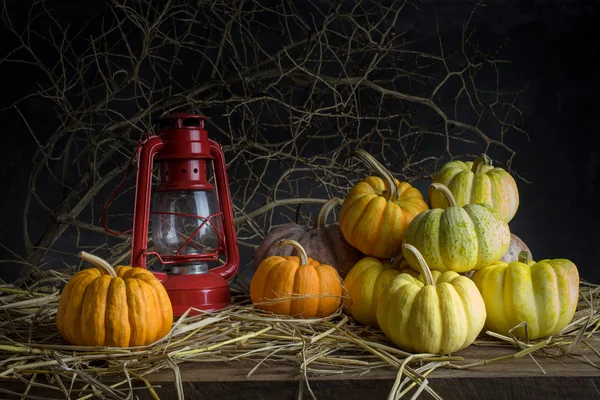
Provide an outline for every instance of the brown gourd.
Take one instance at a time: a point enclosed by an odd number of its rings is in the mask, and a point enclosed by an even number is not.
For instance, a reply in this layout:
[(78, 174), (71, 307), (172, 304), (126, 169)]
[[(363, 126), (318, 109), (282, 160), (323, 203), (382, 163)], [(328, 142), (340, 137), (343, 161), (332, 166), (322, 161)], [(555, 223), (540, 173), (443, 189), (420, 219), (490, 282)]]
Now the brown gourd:
[(530, 249), (524, 241), (518, 236), (511, 232), (510, 237), (510, 243), (508, 249), (500, 261), (509, 263), (518, 260), (522, 251), (526, 252), (528, 256), (528, 260), (533, 260), (533, 256)]

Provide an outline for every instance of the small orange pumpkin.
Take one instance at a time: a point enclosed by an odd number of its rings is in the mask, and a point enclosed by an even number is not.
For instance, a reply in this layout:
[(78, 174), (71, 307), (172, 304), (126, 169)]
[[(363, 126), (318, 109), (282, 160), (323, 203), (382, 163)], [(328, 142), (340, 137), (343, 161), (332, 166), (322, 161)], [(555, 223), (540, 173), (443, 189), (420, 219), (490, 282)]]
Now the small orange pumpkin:
[(280, 256), (293, 255), (294, 249), (290, 246), (283, 247), (275, 245), (280, 241), (286, 239), (295, 240), (302, 245), (305, 251), (322, 263), (333, 266), (343, 279), (348, 272), (364, 255), (348, 243), (341, 233), (338, 222), (326, 225), (327, 218), (331, 210), (343, 201), (338, 198), (332, 198), (324, 204), (316, 216), (313, 227), (306, 226), (301, 224), (291, 223), (282, 224), (270, 231), (255, 250), (254, 265), (256, 269), (265, 258), (275, 255)]
[(259, 265), (250, 283), (250, 297), (253, 304), (257, 307), (277, 314), (295, 316), (303, 318), (326, 317), (331, 315), (340, 307), (342, 292), (342, 282), (337, 272), (332, 266), (323, 264), (309, 257), (303, 247), (297, 242), (293, 240), (283, 240), (277, 243), (278, 246), (290, 245), (294, 247), (299, 256), (270, 256), (263, 260)]
[(98, 257), (82, 251), (79, 256), (97, 267), (79, 271), (67, 283), (60, 296), (56, 319), (57, 329), (65, 341), (73, 345), (125, 347), (132, 346), (146, 346), (167, 335), (172, 327), (173, 313), (170, 300), (161, 282), (149, 271), (143, 268), (133, 268), (129, 266), (119, 266), (114, 269), (105, 261)]

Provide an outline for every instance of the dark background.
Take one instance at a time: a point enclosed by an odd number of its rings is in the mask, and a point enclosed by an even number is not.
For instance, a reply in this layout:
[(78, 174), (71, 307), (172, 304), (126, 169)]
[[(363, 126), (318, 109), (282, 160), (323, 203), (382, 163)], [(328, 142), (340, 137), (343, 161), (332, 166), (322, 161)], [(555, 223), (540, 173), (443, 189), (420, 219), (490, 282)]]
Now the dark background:
[[(484, 48), (487, 44), (495, 48), (504, 42), (500, 56), (513, 62), (510, 68), (503, 76), (503, 87), (509, 90), (525, 89), (518, 104), (524, 114), (525, 124), (530, 140), (519, 145), (513, 165), (531, 184), (518, 180), (521, 199), (520, 207), (510, 226), (530, 247), (535, 258), (567, 258), (578, 264), (582, 279), (600, 284), (600, 228), (600, 215), (596, 205), (599, 194), (599, 137), (597, 126), (600, 109), (600, 81), (598, 72), (600, 8), (597, 1), (550, 0), (546, 1), (496, 0), (483, 3), (488, 5), (478, 12), (476, 39)], [(35, 144), (34, 139), (13, 109), (0, 112), (3, 130), (0, 148), (0, 176), (4, 190), (0, 199), (0, 244), (0, 259), (13, 259), (7, 248), (21, 255), (24, 251), (22, 236), (22, 210)], [(0, 65), (1, 108), (8, 107), (12, 101), (36, 86), (36, 80), (13, 66)], [(459, 31), (466, 10), (472, 8), (473, 1), (437, 1), (444, 11), (438, 14), (443, 35)], [(102, 1), (83, 2), (45, 2), (60, 10), (76, 24), (105, 9)], [(51, 110), (44, 109), (42, 103), (30, 102), (28, 106), (38, 140), (43, 142), (44, 124), (53, 124)], [(16, 278), (20, 266), (14, 263), (2, 263), (0, 267), (0, 279), (11, 281)], [(22, 12), (25, 19), (26, 2), (8, 1), (12, 17)], [(0, 58), (15, 45), (14, 39), (3, 33)], [(47, 221), (32, 224), (32, 229), (43, 229)], [(417, 185), (425, 194), (426, 184)]]

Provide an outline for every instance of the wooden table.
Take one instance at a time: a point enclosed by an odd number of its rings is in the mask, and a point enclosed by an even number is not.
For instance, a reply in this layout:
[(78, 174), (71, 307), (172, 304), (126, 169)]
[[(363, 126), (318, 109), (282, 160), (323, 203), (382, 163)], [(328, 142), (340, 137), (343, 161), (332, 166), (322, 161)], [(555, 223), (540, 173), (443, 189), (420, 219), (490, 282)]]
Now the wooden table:
[[(555, 399), (600, 400), (600, 370), (586, 363), (583, 356), (600, 367), (600, 359), (590, 351), (579, 351), (580, 356), (562, 357), (558, 360), (538, 358), (534, 361), (530, 356), (467, 370), (440, 368), (429, 375), (430, 386), (445, 399), (481, 399), (488, 400), (503, 399)], [(197, 364), (180, 366), (187, 399), (233, 399), (240, 400), (269, 399), (278, 400), (297, 399), (300, 378), (298, 369), (286, 366), (271, 366), (260, 368), (247, 380), (246, 375), (256, 364), (237, 362), (233, 364)], [(309, 377), (310, 386), (317, 399), (369, 400), (386, 399), (396, 378), (396, 371), (390, 368), (370, 372), (362, 376), (347, 374)], [(455, 363), (460, 365), (514, 353), (514, 349), (472, 346), (456, 354), (464, 357), (465, 361)], [(164, 370), (147, 378), (154, 384), (161, 385), (161, 399), (177, 399), (173, 384), (174, 375), (172, 371)], [(432, 397), (425, 394), (418, 398), (427, 399)], [(540, 368), (535, 361), (542, 367), (545, 373)]]
[[(439, 368), (428, 376), (430, 386), (445, 399), (481, 399), (488, 400), (503, 399), (553, 399), (600, 400), (600, 370), (585, 362), (583, 356), (600, 367), (600, 360), (592, 351), (578, 351), (575, 357), (562, 356), (557, 360), (535, 357), (540, 366), (529, 356), (467, 370)], [(183, 382), (185, 399), (236, 400), (278, 400), (297, 399), (300, 379), (298, 368), (282, 365), (260, 366), (250, 378), (245, 377), (256, 364), (247, 362), (236, 361), (231, 363), (185, 363), (179, 365)], [(310, 387), (317, 399), (369, 400), (386, 399), (396, 378), (396, 371), (390, 368), (373, 371), (361, 376), (346, 373), (327, 376), (309, 376)], [(175, 376), (172, 370), (163, 370), (147, 377), (156, 390), (162, 400), (178, 399), (174, 381)], [(455, 363), (459, 365), (515, 353), (515, 349), (471, 346), (455, 355), (464, 357), (465, 361)], [(0, 386), (14, 391), (23, 390), (16, 381), (8, 386), (7, 382), (0, 382)], [(135, 390), (140, 399), (151, 399), (150, 393), (146, 390)], [(30, 394), (44, 397), (43, 393), (31, 390)], [(303, 398), (310, 399), (305, 386)], [(0, 394), (1, 399), (18, 399)], [(419, 399), (430, 399), (430, 395), (424, 394)], [(110, 378), (103, 382), (109, 384), (116, 378)]]

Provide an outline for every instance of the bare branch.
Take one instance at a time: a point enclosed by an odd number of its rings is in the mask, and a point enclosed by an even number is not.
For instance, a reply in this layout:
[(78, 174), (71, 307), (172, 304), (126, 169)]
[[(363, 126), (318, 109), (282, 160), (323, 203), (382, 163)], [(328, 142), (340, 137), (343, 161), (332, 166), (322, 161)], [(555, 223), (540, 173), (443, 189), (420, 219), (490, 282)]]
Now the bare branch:
[[(12, 110), (22, 114), (24, 123), (36, 116), (28, 114), (20, 104), (34, 97), (56, 112), (55, 132), (44, 139), (42, 132), (30, 132), (39, 141), (23, 217), (27, 264), (40, 265), (68, 228), (76, 229), (79, 242), (95, 236), (98, 251), (110, 260), (124, 260), (130, 237), (105, 237), (98, 216), (112, 189), (116, 187), (142, 133), (154, 131), (153, 120), (175, 111), (200, 112), (209, 117), (209, 134), (222, 144), (226, 153), (239, 241), (247, 252), (275, 225), (290, 221), (308, 222), (317, 205), (332, 196), (344, 197), (353, 184), (369, 172), (346, 159), (355, 148), (363, 148), (376, 156), (400, 178), (411, 182), (429, 178), (442, 162), (487, 151), (508, 168), (515, 154), (508, 144), (512, 136), (525, 134), (517, 94), (502, 91), (499, 74), (508, 63), (481, 49), (471, 25), (480, 7), (466, 16), (463, 29), (450, 34), (433, 25), (429, 34), (418, 34), (412, 27), (437, 16), (434, 7), (414, 1), (385, 1), (305, 2), (304, 9), (289, 1), (234, 0), (160, 1), (110, 1), (104, 13), (88, 20), (83, 28), (66, 27), (41, 0), (32, 5), (29, 23), (22, 28), (13, 23), (14, 15), (5, 3), (2, 14), (6, 28), (17, 38), (18, 46), (0, 64), (18, 63), (40, 77), (37, 88), (13, 105)], [(133, 208), (133, 179), (129, 179), (110, 210), (115, 230), (127, 230)], [(43, 210), (48, 215), (49, 225), (41, 237), (34, 239), (28, 223)], [(56, 186), (56, 191), (49, 195), (36, 191), (42, 182)], [(496, 74), (495, 87), (485, 87), (490, 78), (480, 79), (483, 74)], [(451, 48), (446, 44), (452, 39), (459, 44)], [(298, 212), (299, 202), (308, 205)]]

